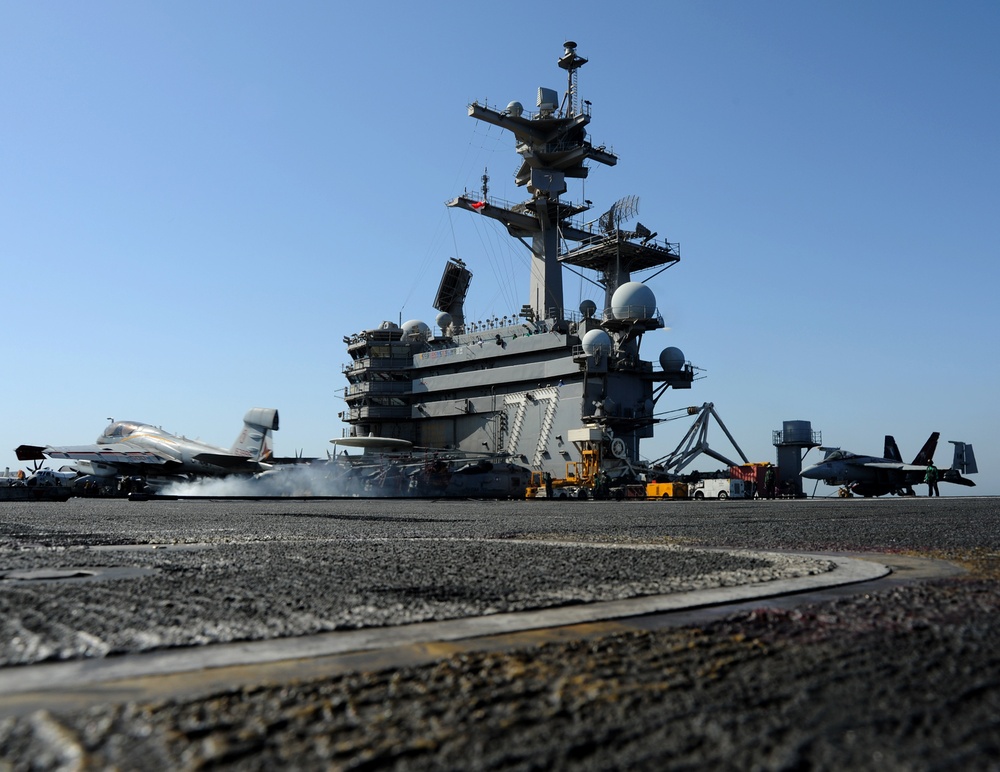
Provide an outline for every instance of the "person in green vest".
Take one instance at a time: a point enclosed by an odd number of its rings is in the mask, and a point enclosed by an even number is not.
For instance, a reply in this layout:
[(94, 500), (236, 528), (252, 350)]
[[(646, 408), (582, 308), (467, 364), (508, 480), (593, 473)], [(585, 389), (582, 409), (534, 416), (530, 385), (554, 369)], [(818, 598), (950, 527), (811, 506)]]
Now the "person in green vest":
[(775, 473), (773, 467), (768, 467), (765, 473), (764, 482), (765, 494), (766, 498), (771, 499), (775, 498)]
[(928, 465), (925, 475), (925, 479), (924, 481), (928, 486), (928, 496), (940, 496), (938, 488), (938, 471), (933, 462), (933, 460), (931, 460)]

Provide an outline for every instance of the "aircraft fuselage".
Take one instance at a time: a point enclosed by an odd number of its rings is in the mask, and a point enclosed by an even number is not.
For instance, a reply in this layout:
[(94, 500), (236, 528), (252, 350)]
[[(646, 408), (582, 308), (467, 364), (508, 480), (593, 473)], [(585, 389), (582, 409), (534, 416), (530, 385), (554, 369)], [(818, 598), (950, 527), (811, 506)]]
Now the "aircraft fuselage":
[[(801, 472), (802, 477), (821, 481), (830, 486), (846, 486), (853, 492), (863, 496), (879, 496), (887, 494), (911, 494), (913, 485), (923, 482), (923, 472), (889, 467), (897, 464), (894, 459), (870, 456), (860, 456), (846, 451), (837, 451), (825, 459)], [(884, 466), (869, 466), (875, 464)]]
[(172, 460), (186, 467), (203, 468), (207, 469), (216, 468), (214, 464), (206, 463), (195, 457), (201, 454), (210, 454), (227, 455), (231, 453), (228, 449), (183, 437), (179, 437), (152, 425), (121, 421), (109, 425), (96, 441), (98, 445), (109, 445), (124, 442)]

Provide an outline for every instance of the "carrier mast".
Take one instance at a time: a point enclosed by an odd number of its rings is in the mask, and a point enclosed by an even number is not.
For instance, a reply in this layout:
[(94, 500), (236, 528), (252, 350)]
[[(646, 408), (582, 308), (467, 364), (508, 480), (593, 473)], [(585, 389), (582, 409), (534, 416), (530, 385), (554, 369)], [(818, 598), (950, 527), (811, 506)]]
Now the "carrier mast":
[[(521, 160), (514, 183), (527, 189), (530, 198), (518, 204), (492, 198), (485, 174), (481, 188), (453, 199), (447, 205), (485, 216), (499, 223), (530, 252), (530, 295), (519, 313), (467, 322), (463, 306), (473, 274), (461, 260), (450, 259), (433, 302), (439, 334), (420, 319), (388, 321), (345, 338), (352, 362), (343, 369), (349, 382), (344, 417), (353, 437), (389, 437), (468, 458), (505, 459), (561, 478), (573, 463), (619, 475), (634, 474), (641, 462), (640, 439), (653, 437), (657, 402), (668, 388), (690, 389), (695, 372), (680, 349), (672, 345), (660, 351), (658, 368), (639, 354), (644, 335), (664, 327), (652, 290), (632, 274), (669, 267), (680, 260), (679, 245), (670, 243), (640, 223), (624, 224), (638, 214), (638, 197), (619, 198), (605, 214), (586, 223), (579, 215), (592, 209), (592, 202), (571, 203), (567, 194), (568, 180), (586, 178), (591, 161), (614, 167), (619, 159), (603, 146), (594, 147), (587, 136), (591, 105), (577, 96), (577, 74), (585, 62), (570, 40), (557, 62), (569, 80), (562, 102), (554, 89), (538, 88), (537, 111), (530, 113), (514, 100), (501, 110), (475, 103), (468, 107), (469, 116), (512, 132)], [(604, 290), (603, 307), (588, 297), (575, 309), (564, 309), (562, 266), (595, 273), (595, 283)]]
[(531, 198), (514, 206), (487, 200), (477, 200), (466, 195), (455, 198), (447, 205), (474, 211), (503, 223), (511, 235), (530, 245), (531, 257), (530, 290), (525, 312), (535, 319), (564, 320), (562, 269), (560, 263), (560, 236), (571, 241), (584, 241), (593, 235), (574, 227), (569, 220), (590, 207), (562, 203), (559, 197), (567, 191), (566, 178), (586, 178), (589, 170), (585, 162), (591, 160), (610, 166), (617, 164), (617, 157), (602, 147), (593, 147), (587, 137), (586, 126), (590, 123), (589, 104), (580, 112), (577, 103), (577, 71), (588, 60), (577, 55), (575, 42), (567, 41), (558, 63), (568, 74), (568, 87), (561, 106), (556, 90), (539, 86), (537, 98), (537, 113), (526, 113), (521, 103), (512, 100), (502, 112), (475, 102), (469, 106), (469, 116), (513, 132), (516, 142), (516, 151), (524, 158), (515, 178), (517, 186), (526, 186)]

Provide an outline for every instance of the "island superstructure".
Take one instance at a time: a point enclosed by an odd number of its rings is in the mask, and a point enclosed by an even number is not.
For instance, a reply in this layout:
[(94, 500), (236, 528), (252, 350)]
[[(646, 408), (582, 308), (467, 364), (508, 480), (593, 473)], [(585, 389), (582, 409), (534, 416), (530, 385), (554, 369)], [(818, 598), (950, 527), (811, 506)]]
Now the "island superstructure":
[[(588, 223), (581, 217), (592, 205), (564, 200), (568, 179), (586, 179), (591, 162), (614, 167), (618, 158), (605, 147), (592, 145), (589, 138), (590, 104), (577, 98), (577, 75), (587, 61), (576, 53), (576, 44), (568, 41), (558, 62), (569, 82), (561, 100), (554, 89), (539, 88), (535, 112), (514, 101), (501, 110), (477, 103), (469, 105), (469, 116), (511, 132), (522, 161), (514, 181), (530, 195), (522, 203), (510, 204), (491, 197), (485, 182), (481, 191), (459, 195), (447, 205), (500, 223), (530, 254), (529, 298), (516, 315), (469, 323), (463, 308), (473, 275), (463, 260), (448, 259), (433, 305), (437, 312), (434, 328), (419, 319), (398, 324), (388, 321), (344, 338), (352, 361), (345, 367), (347, 408), (342, 414), (352, 437), (383, 437), (409, 441), (413, 447), (446, 454), (496, 458), (561, 478), (572, 468), (589, 477), (602, 472), (614, 479), (641, 467), (640, 441), (653, 436), (658, 402), (668, 388), (689, 389), (695, 372), (677, 347), (663, 348), (656, 363), (640, 358), (643, 336), (665, 327), (652, 290), (632, 275), (669, 267), (681, 260), (679, 245), (662, 240), (640, 223), (624, 227), (637, 211), (637, 199), (627, 196)], [(564, 308), (562, 273), (567, 268), (587, 277), (602, 290), (601, 304), (585, 299), (577, 310)]]

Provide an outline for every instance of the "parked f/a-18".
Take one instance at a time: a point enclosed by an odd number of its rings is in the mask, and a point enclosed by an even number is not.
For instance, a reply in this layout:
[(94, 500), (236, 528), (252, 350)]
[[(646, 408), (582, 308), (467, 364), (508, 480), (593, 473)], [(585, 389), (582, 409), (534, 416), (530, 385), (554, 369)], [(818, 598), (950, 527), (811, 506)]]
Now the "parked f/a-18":
[[(892, 435), (885, 435), (884, 457), (864, 456), (836, 448), (822, 448), (827, 453), (823, 460), (801, 471), (801, 477), (823, 481), (826, 485), (840, 485), (847, 492), (867, 497), (889, 494), (914, 495), (913, 486), (924, 482), (928, 466), (932, 462), (939, 436), (939, 432), (933, 432), (911, 464), (905, 464)], [(952, 467), (939, 471), (939, 480), (967, 486), (975, 486), (974, 482), (961, 475), (978, 472), (972, 445), (963, 442), (949, 441), (955, 446)]]
[(153, 425), (131, 421), (111, 421), (93, 445), (71, 446), (43, 446), (21, 445), (15, 451), (18, 459), (24, 461), (41, 461), (47, 458), (69, 461), (79, 473), (105, 477), (132, 475), (173, 477), (182, 476), (223, 476), (233, 474), (252, 474), (270, 468), (273, 451), (272, 432), (279, 429), (278, 410), (270, 408), (252, 408), (244, 416), (242, 429), (232, 447), (227, 449), (173, 434)]

